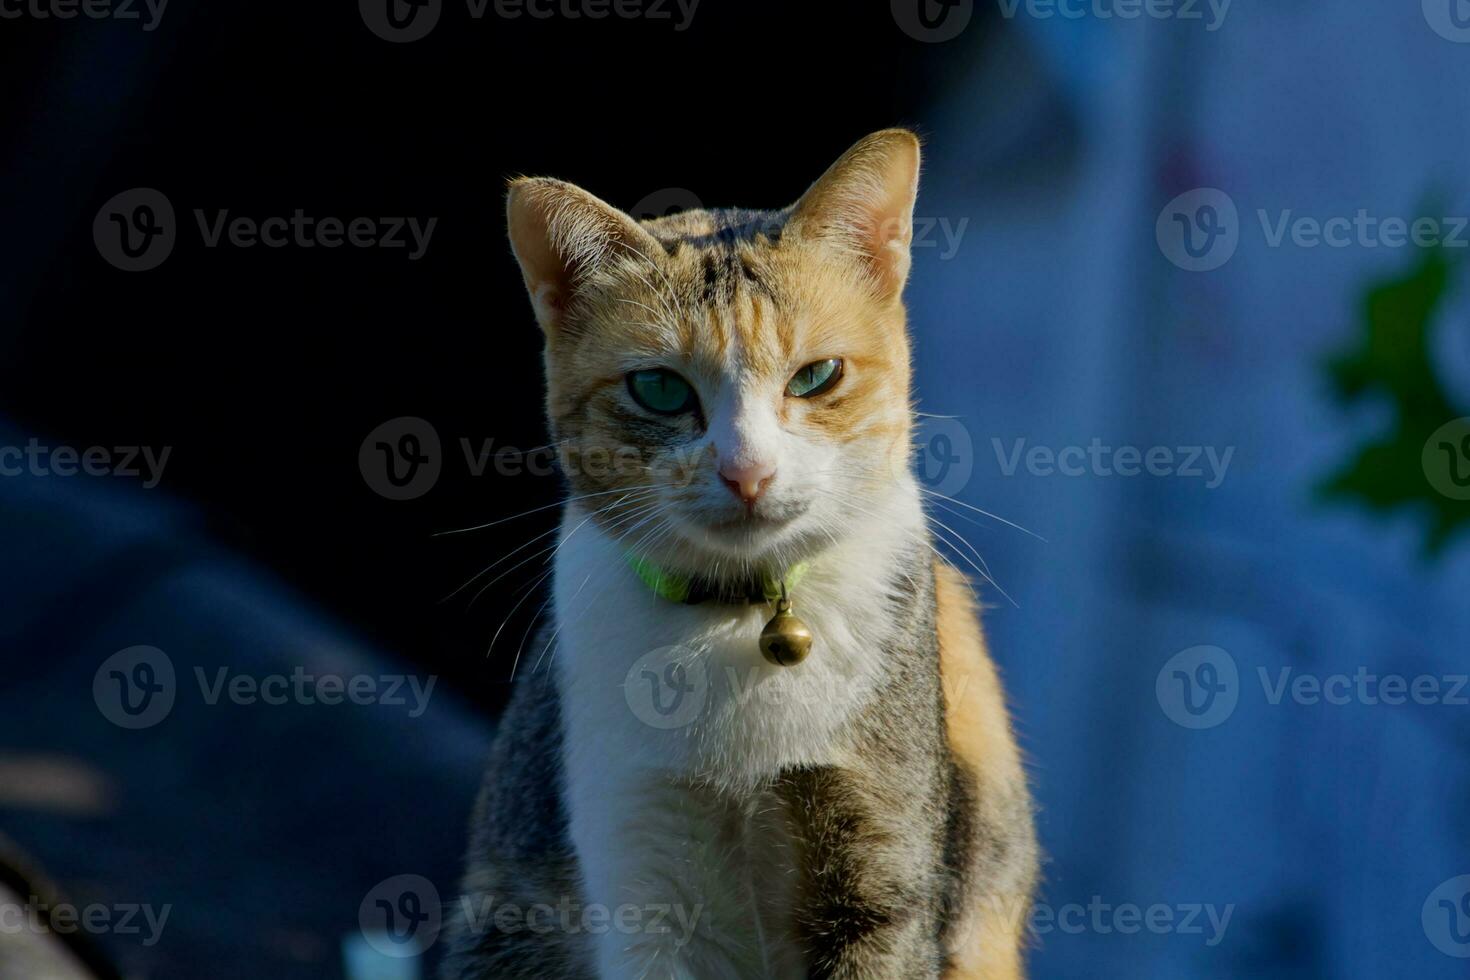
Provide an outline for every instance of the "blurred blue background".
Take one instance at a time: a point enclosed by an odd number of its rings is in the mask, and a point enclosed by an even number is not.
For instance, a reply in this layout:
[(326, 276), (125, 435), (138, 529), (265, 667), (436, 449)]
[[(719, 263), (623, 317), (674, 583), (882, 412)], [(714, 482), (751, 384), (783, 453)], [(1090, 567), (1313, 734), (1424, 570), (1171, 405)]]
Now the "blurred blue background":
[[(1465, 215), (1470, 48), (1431, 30), (1418, 3), (1387, 7), (1290, 3), (1235, 7), (1215, 33), (1200, 25), (1020, 19), (978, 59), (966, 83), (936, 100), (922, 213), (971, 224), (954, 258), (920, 250), (912, 288), (922, 409), (960, 421), (927, 420), (930, 439), (970, 440), (970, 459), (956, 460), (943, 440), (924, 459), (931, 482), (962, 482), (954, 496), (1036, 531), (1045, 544), (993, 523), (982, 531), (940, 514), (974, 541), (1015, 606), (992, 594), (988, 624), (1033, 765), (1048, 863), (1045, 904), (1234, 905), (1222, 942), (1200, 935), (1048, 930), (1033, 960), (1038, 977), (1448, 977), (1465, 975), (1463, 880), (1447, 910), (1430, 893), (1470, 869), (1466, 674), (1470, 551), (1465, 494), (1419, 461), (1430, 431), (1470, 412), (1464, 219), (1445, 221), (1442, 254), (1351, 235), (1345, 248), (1272, 241), (1280, 221)], [(1179, 474), (1122, 476), (1072, 457), (1077, 476), (1010, 463), (1018, 441), (1055, 452), (1097, 441), (1108, 447), (1199, 447), (1230, 459), (1222, 480)], [(1393, 706), (1337, 684), (1334, 700), (1275, 695), (1286, 677), (1434, 677), (1440, 693)], [(1198, 272), (1186, 270), (1175, 212), (1195, 223), (1201, 187), (1219, 190), (1239, 211)], [(1202, 663), (1218, 667), (1219, 700), (1197, 717), (1184, 710), (1176, 655), (1207, 645), (1181, 666), (1191, 682)], [(1370, 456), (1360, 494), (1322, 491), (1366, 450), (1403, 432), (1412, 454)], [(1444, 290), (1422, 317), (1396, 293), (1369, 315), (1370, 290), (1405, 291), (1446, 262)], [(1331, 362), (1367, 349), (1374, 382), (1344, 401)], [(1436, 380), (1457, 410), (1424, 427), (1413, 413)], [(1461, 529), (1434, 553), (1430, 533), (1442, 512)], [(1407, 366), (1419, 336), (1428, 338), (1428, 373)]]
[[(384, 882), (415, 874), (452, 896), (469, 809), (513, 650), (485, 648), (502, 622), (515, 641), (532, 625), (531, 576), (478, 605), (437, 601), (488, 562), (552, 524), (547, 511), (458, 540), (432, 533), (508, 517), (558, 499), (555, 478), (472, 471), (459, 440), (514, 450), (542, 445), (538, 340), (499, 226), (502, 177), (522, 171), (563, 175), (630, 209), (638, 201), (783, 204), (864, 131), (906, 122), (927, 139), (910, 301), (922, 422), (918, 463), (956, 563), (985, 562), (987, 625), (1030, 763), (1047, 863), (1031, 963), (1036, 978), (1463, 977), (1470, 952), (1470, 656), (1470, 490), (1470, 271), (1463, 259), (1469, 238), (1470, 6), (1458, 0), (1382, 5), (1309, 3), (1119, 6), (894, 2), (846, 12), (705, 0), (687, 30), (633, 20), (468, 20), (451, 5), (431, 37), (388, 44), (348, 7), (283, 12), (234, 2), (167, 10), (155, 31), (116, 21), (7, 19), (0, 278), (0, 446), (170, 447), (172, 459), (155, 488), (126, 477), (1, 476), (0, 868), (0, 897), (35, 886), (76, 903), (149, 903), (174, 909), (157, 944), (105, 930), (72, 943), (98, 974), (144, 978), (345, 977), (342, 942), (357, 943), (360, 908)], [(164, 651), (177, 672), (405, 674), (441, 679), (422, 716), (388, 706), (208, 705), (191, 695), (143, 730), (119, 728), (94, 696), (93, 677), (110, 656), (140, 644)], [(437, 236), (421, 263), (384, 253), (207, 249), (190, 229), (192, 208), (287, 216), (298, 206), (320, 215), (438, 215)], [(132, 187), (160, 188), (180, 214), (180, 245), (156, 271), (122, 273), (94, 248), (91, 223), (109, 198)], [(401, 416), (427, 419), (442, 440), (443, 476), (422, 497), (388, 500), (359, 465), (365, 436)], [(0, 934), (0, 976), (67, 976), (39, 971)]]

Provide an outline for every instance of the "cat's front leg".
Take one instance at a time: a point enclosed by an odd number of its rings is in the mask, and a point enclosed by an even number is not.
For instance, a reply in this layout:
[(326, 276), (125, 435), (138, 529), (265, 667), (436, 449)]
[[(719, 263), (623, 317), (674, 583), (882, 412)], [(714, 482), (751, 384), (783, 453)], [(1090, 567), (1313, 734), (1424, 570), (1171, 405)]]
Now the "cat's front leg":
[(606, 925), (600, 929), (590, 928), (599, 978), (603, 980), (743, 980), (790, 975), (772, 961), (751, 908), (751, 879), (738, 841), (739, 813), (721, 798), (658, 772), (616, 774), (614, 765), (594, 785), (590, 778), (575, 790), (571, 831), (582, 871), (589, 912)]
[(801, 882), (795, 908), (796, 939), (807, 951), (810, 977), (837, 980), (938, 980), (945, 961), (936, 939), (936, 842), (930, 833), (933, 821), (924, 819), (925, 793), (875, 795), (872, 782), (835, 766), (794, 771), (783, 776), (778, 787), (791, 823)]

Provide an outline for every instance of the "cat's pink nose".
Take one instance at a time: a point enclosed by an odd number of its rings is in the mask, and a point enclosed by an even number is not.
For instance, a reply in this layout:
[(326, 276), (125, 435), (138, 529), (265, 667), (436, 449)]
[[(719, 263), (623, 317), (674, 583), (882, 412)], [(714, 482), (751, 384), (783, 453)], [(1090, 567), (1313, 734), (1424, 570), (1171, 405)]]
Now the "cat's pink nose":
[(767, 489), (774, 478), (776, 468), (770, 463), (761, 462), (750, 464), (734, 465), (727, 463), (721, 465), (719, 475), (726, 486), (749, 508), (753, 508)]

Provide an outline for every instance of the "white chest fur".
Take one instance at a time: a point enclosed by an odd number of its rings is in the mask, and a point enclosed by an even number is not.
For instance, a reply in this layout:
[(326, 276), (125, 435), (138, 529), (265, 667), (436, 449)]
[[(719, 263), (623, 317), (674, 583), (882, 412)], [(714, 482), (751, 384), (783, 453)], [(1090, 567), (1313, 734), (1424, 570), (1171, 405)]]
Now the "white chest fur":
[(759, 653), (757, 637), (773, 610), (765, 605), (679, 604), (655, 595), (628, 567), (621, 547), (573, 510), (565, 518), (555, 572), (556, 647), (553, 655), (571, 762), (586, 755), (600, 767), (630, 764), (698, 778), (733, 789), (754, 784), (790, 765), (824, 762), (833, 734), (883, 675), (885, 643), (893, 630), (890, 575), (914, 546), (923, 521), (917, 503), (897, 499), (887, 517), (814, 558), (793, 599), (816, 638), (810, 658), (795, 667), (770, 666)]
[(748, 853), (750, 814), (741, 802), (751, 787), (789, 766), (832, 762), (837, 732), (881, 679), (893, 619), (890, 575), (915, 545), (924, 523), (917, 499), (896, 495), (889, 514), (813, 559), (793, 599), (816, 638), (810, 657), (794, 668), (768, 665), (756, 641), (770, 608), (675, 604), (652, 593), (629, 568), (620, 547), (573, 510), (565, 518), (555, 571), (556, 647), (552, 658), (562, 705), (564, 775), (572, 836), (590, 903), (618, 907), (668, 905), (699, 925), (688, 933), (613, 933), (594, 939), (600, 976), (781, 976), (791, 953), (754, 910), (752, 856)]

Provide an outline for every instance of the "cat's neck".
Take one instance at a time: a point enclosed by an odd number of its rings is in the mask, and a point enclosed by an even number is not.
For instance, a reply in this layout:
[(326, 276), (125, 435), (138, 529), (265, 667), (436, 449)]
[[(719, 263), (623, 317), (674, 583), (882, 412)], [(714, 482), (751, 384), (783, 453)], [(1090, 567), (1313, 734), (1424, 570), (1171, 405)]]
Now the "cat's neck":
[[(917, 485), (908, 480), (895, 486), (893, 492), (867, 505), (864, 513), (852, 521), (844, 537), (823, 541), (820, 548), (771, 561), (741, 561), (737, 555), (703, 564), (687, 555), (664, 559), (606, 532), (579, 503), (569, 505), (564, 515), (557, 555), (557, 589), (563, 589), (575, 571), (603, 580), (618, 580), (621, 586), (648, 593), (673, 611), (685, 602), (683, 583), (702, 583), (702, 591), (727, 592), (736, 598), (756, 594), (753, 584), (765, 580), (767, 589), (786, 578), (793, 584), (795, 602), (832, 606), (876, 600), (893, 591), (894, 583), (918, 553), (927, 561), (929, 540)], [(738, 599), (696, 602), (710, 618), (743, 618), (749, 603)], [(718, 589), (715, 568), (743, 570), (727, 581), (728, 590)]]
[[(807, 568), (791, 599), (816, 638), (810, 656), (794, 668), (766, 664), (758, 648), (759, 633), (772, 611), (766, 604), (675, 603), (651, 591), (627, 563), (624, 544), (597, 530), (574, 505), (564, 518), (555, 576), (556, 641), (553, 656), (571, 742), (589, 747), (599, 742), (624, 746), (633, 764), (679, 771), (730, 786), (747, 785), (792, 766), (827, 762), (839, 731), (884, 679), (894, 643), (901, 631), (905, 603), (924, 588), (930, 553), (918, 490), (901, 486), (852, 526), (852, 532), (806, 559)], [(700, 703), (661, 715), (686, 694)], [(679, 689), (658, 690), (661, 679), (677, 677)]]

